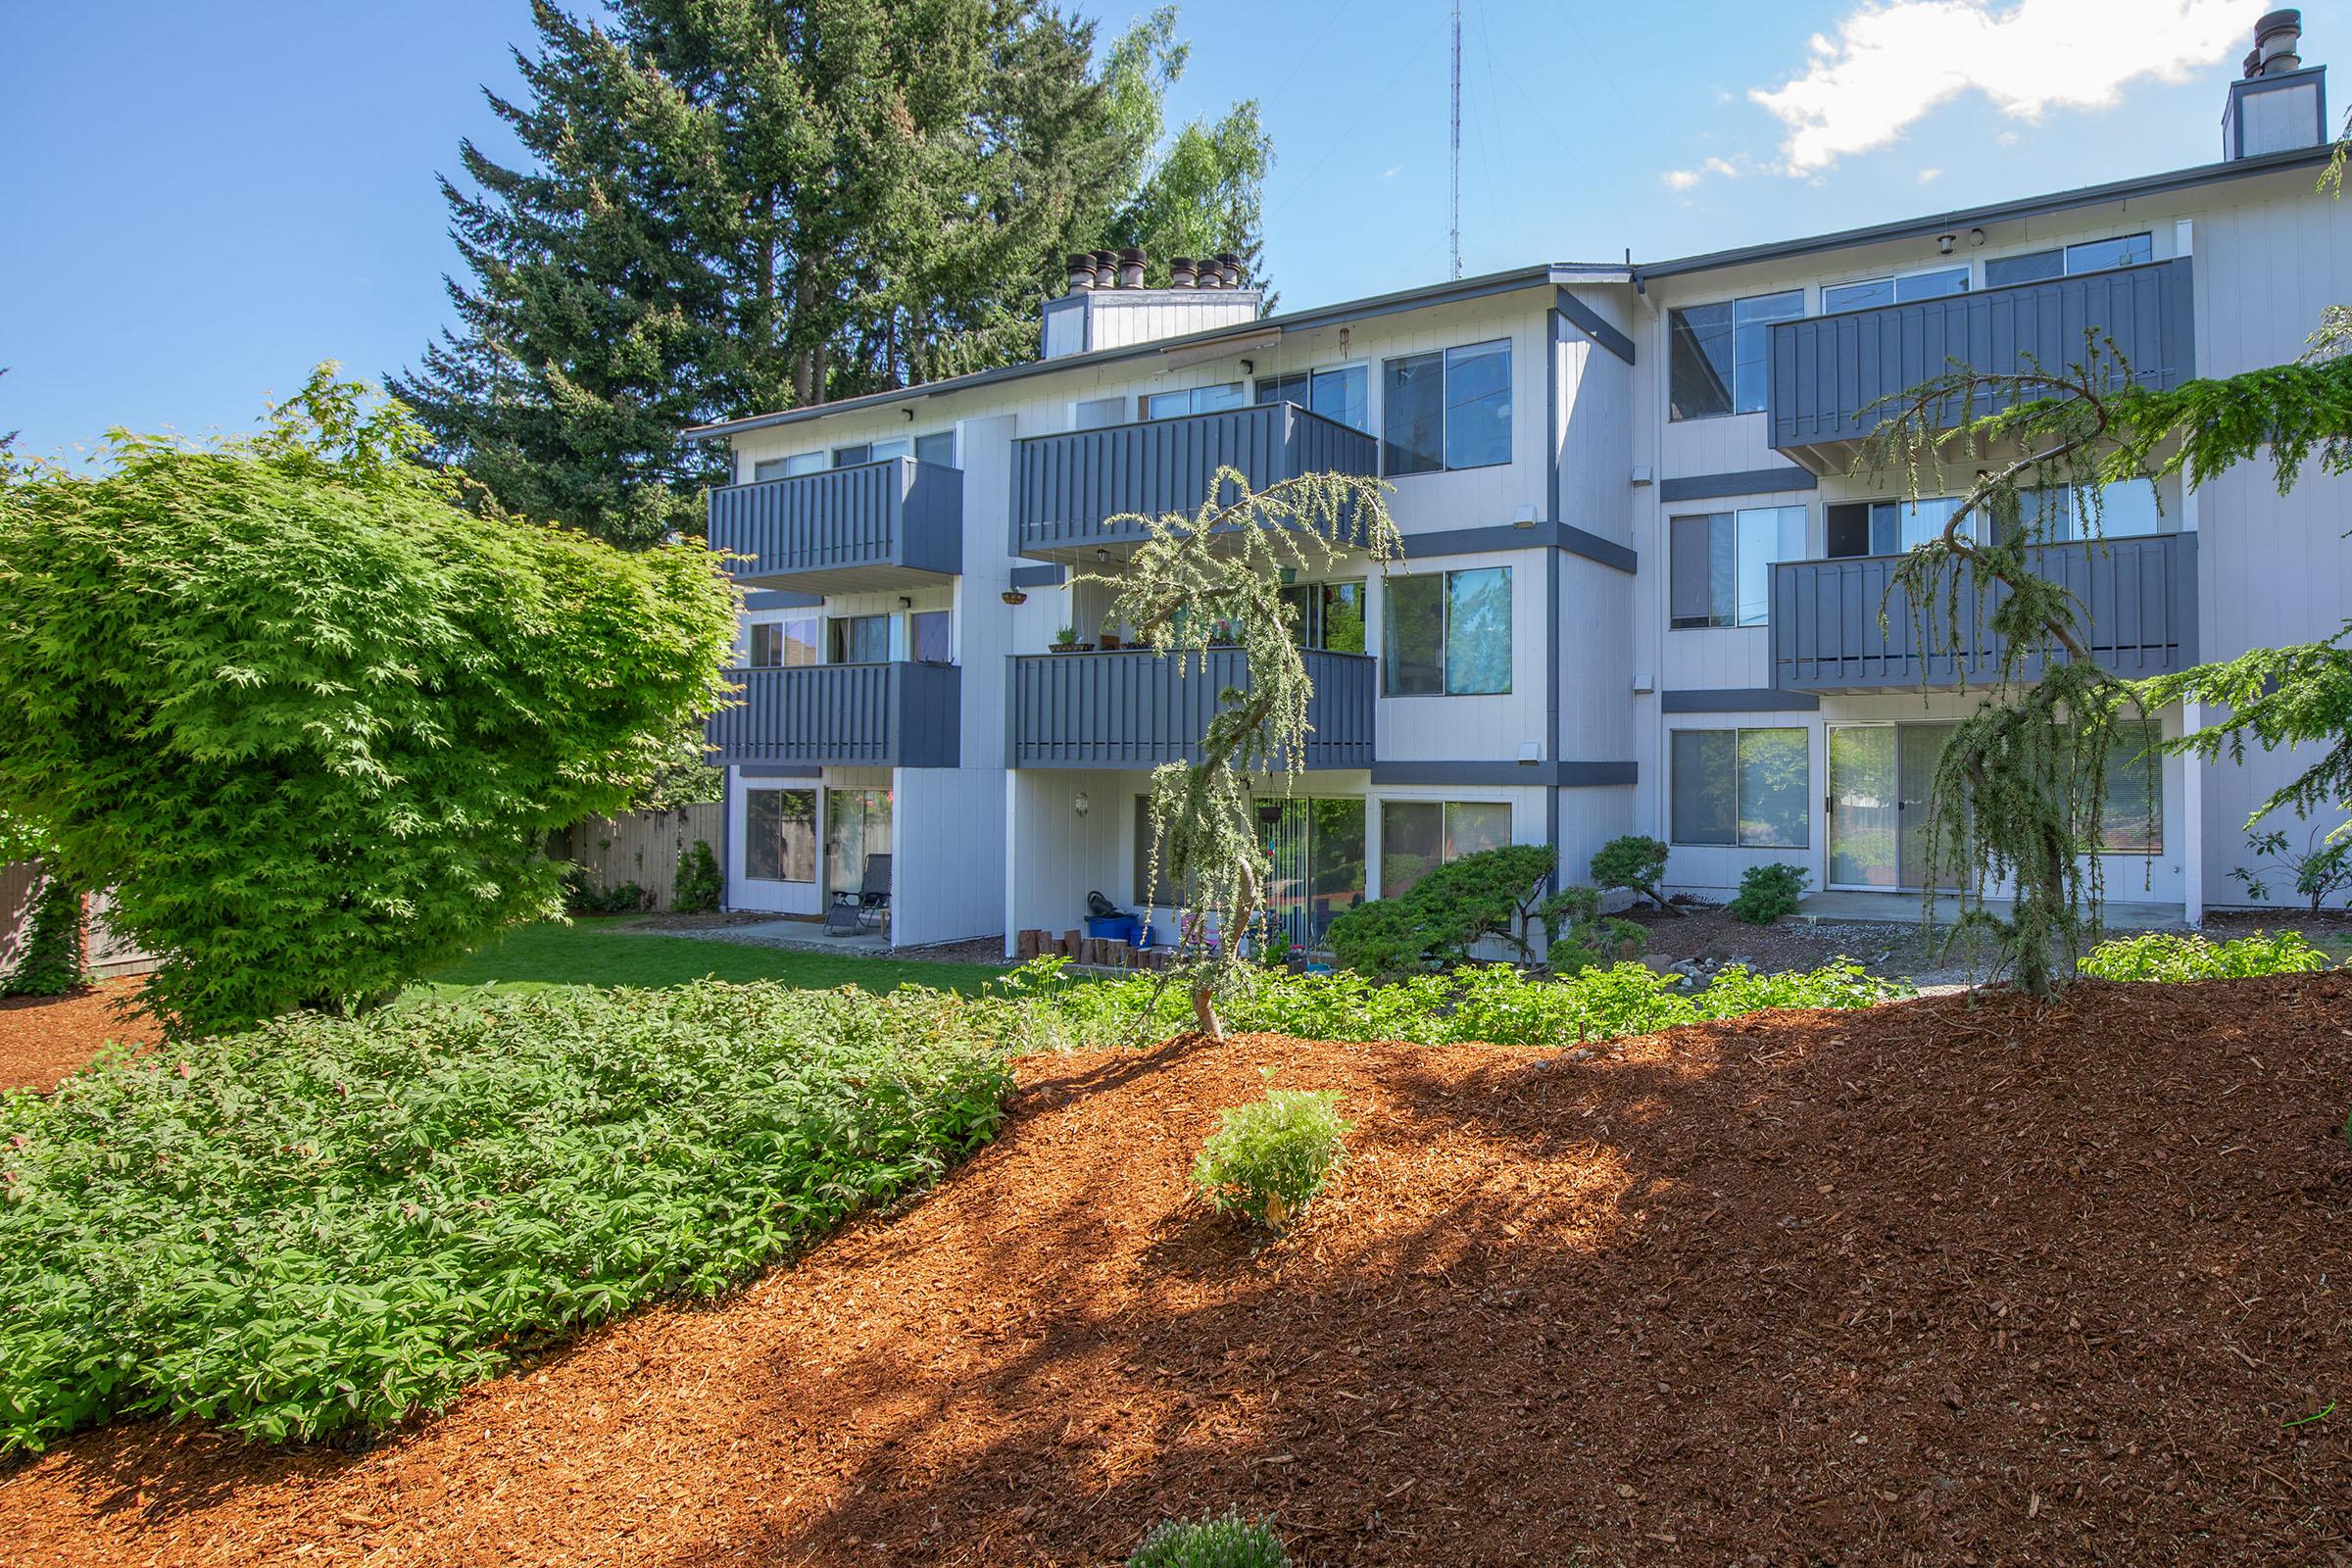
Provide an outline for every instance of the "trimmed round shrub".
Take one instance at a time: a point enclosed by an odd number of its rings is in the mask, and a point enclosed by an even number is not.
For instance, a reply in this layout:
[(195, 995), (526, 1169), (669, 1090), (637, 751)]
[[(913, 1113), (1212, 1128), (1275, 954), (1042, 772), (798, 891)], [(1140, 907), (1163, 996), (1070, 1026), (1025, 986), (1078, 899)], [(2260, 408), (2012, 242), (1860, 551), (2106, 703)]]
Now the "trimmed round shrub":
[(1287, 1568), (1290, 1558), (1268, 1520), (1248, 1521), (1231, 1509), (1226, 1514), (1188, 1521), (1166, 1520), (1147, 1535), (1128, 1560), (1128, 1568)]
[(1220, 1111), (1220, 1128), (1205, 1143), (1192, 1167), (1191, 1182), (1221, 1212), (1239, 1212), (1259, 1223), (1278, 1229), (1322, 1192), (1327, 1176), (1343, 1157), (1343, 1139), (1351, 1126), (1337, 1114), (1337, 1091), (1275, 1091), (1256, 1102)]
[(1765, 926), (1795, 910), (1809, 878), (1808, 870), (1787, 862), (1751, 866), (1742, 874), (1739, 893), (1729, 906), (1729, 911), (1737, 920)]

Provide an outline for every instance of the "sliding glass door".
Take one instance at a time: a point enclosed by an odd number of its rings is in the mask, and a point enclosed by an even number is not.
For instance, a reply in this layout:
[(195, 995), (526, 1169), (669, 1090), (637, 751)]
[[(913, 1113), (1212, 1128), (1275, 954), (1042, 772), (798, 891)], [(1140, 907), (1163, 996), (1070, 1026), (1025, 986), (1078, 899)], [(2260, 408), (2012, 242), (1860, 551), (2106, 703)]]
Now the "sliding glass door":
[(1927, 881), (1929, 803), (1936, 765), (1954, 726), (1944, 723), (1836, 725), (1829, 726), (1829, 885), (1834, 888), (1873, 890), (1918, 889)]
[(1366, 889), (1366, 808), (1362, 799), (1314, 799), (1268, 803), (1261, 808), (1260, 834), (1272, 861), (1272, 880), (1268, 892), (1269, 915), (1274, 931), (1299, 946), (1314, 946), (1337, 915), (1364, 900)]

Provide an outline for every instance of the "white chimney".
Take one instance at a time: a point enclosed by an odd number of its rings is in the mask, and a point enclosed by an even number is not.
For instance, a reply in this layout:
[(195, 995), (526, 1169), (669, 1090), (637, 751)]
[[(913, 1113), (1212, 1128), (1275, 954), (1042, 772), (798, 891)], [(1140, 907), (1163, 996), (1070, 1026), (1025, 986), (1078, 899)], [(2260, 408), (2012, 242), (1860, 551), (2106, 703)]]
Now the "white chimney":
[(1215, 258), (1180, 259), (1168, 287), (1144, 287), (1146, 260), (1141, 250), (1132, 248), (1067, 257), (1068, 293), (1045, 303), (1041, 358), (1049, 360), (1086, 352), (1125, 347), (1249, 323), (1259, 317), (1263, 290), (1239, 286), (1240, 259), (1230, 252)]
[(2230, 161), (2321, 146), (2326, 143), (2324, 68), (2302, 66), (2300, 13), (2293, 9), (2267, 13), (2255, 25), (2255, 46), (2244, 61), (2242, 78), (2231, 84), (2223, 124), (2224, 158)]

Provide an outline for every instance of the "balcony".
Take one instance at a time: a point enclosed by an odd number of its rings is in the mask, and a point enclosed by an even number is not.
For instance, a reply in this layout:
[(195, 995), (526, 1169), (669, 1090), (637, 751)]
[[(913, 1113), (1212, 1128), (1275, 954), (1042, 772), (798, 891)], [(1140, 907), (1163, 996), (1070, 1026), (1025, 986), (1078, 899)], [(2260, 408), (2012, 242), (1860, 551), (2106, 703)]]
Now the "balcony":
[[(1170, 761), (1198, 760), (1201, 737), (1225, 688), (1247, 685), (1243, 655), (1237, 650), (1211, 650), (1204, 672), (1195, 660), (1180, 676), (1178, 660), (1143, 651), (1013, 657), (1009, 662), (1009, 765), (1016, 767), (1150, 768)], [(1310, 700), (1306, 766), (1313, 769), (1368, 768), (1373, 760), (1377, 661), (1361, 656), (1306, 651), (1303, 658), (1314, 689)]]
[[(1773, 568), (1770, 626), (1774, 685), (1779, 689), (1830, 693), (1864, 693), (1989, 680), (1997, 671), (2001, 642), (1983, 626), (1974, 582), (1964, 588), (1958, 618), (1963, 649), (1937, 655), (1923, 674), (1922, 639), (1905, 595), (1886, 591), (1900, 556), (1782, 564)], [(2034, 551), (2035, 570), (2063, 585), (2080, 600), (2092, 654), (2111, 673), (2137, 679), (2183, 669), (2196, 662), (2196, 534), (2182, 533), (2046, 546)], [(1934, 608), (1938, 641), (1943, 624), (1940, 604)]]
[(2180, 259), (2131, 268), (1773, 324), (1767, 414), (1770, 444), (1815, 473), (1849, 472), (1862, 444), (1887, 410), (1865, 414), (1878, 401), (1946, 372), (1955, 359), (1986, 374), (2025, 369), (2029, 358), (2055, 371), (2083, 361), (2086, 330), (2097, 329), (2112, 338), (2136, 384), (2164, 390), (2194, 374), (2190, 259)]
[(1123, 514), (1195, 514), (1204, 501), (1210, 479), (1220, 466), (1234, 467), (1259, 489), (1305, 473), (1328, 472), (1368, 476), (1378, 473), (1378, 444), (1374, 437), (1285, 402), (1022, 439), (1013, 445), (1012, 548), (1016, 555), (1091, 565), (1094, 550), (1108, 545), (1132, 545), (1148, 535), (1137, 525), (1108, 526), (1108, 519)]
[(729, 575), (746, 587), (790, 590), (813, 594), (893, 591), (949, 580), (962, 570), (962, 474), (956, 468), (898, 458), (870, 464), (714, 489), (709, 495), (708, 541), (711, 549), (747, 558), (728, 562)]
[(959, 764), (961, 668), (951, 664), (901, 662), (737, 668), (730, 677), (744, 687), (739, 706), (716, 712), (706, 721), (707, 740), (717, 750), (707, 760), (717, 764), (822, 764), (950, 768)]

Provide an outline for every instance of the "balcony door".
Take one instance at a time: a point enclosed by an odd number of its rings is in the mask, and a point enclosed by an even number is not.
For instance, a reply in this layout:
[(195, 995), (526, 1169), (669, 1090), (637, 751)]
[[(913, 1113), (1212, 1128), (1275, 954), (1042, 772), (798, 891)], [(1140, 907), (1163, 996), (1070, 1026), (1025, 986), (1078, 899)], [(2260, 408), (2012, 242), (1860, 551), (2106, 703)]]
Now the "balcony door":
[(1944, 723), (1896, 724), (1834, 724), (1829, 727), (1828, 886), (1856, 890), (1918, 890), (1927, 879), (1929, 802), (1935, 770), (1954, 725)]
[(1272, 880), (1267, 892), (1267, 914), (1273, 930), (1301, 948), (1317, 945), (1335, 917), (1363, 900), (1366, 890), (1366, 810), (1363, 799), (1318, 798), (1267, 803), (1260, 808), (1260, 839), (1271, 859)]

